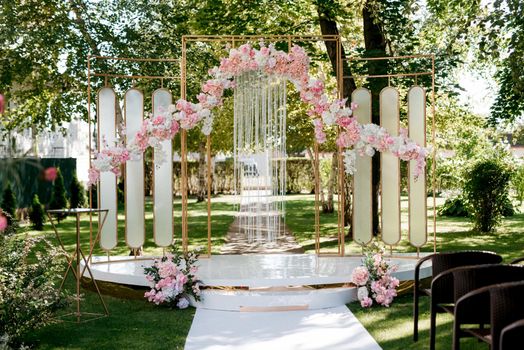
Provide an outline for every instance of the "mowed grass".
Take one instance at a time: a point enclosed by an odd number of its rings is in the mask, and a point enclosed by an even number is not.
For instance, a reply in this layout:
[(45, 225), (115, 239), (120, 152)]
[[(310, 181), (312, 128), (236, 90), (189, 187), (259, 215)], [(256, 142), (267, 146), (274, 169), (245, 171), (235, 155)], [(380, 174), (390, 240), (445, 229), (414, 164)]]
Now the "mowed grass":
[[(27, 343), (34, 344), (40, 349), (182, 349), (194, 314), (193, 309), (175, 311), (152, 305), (143, 300), (131, 300), (104, 296), (111, 316), (78, 325), (74, 323), (57, 323), (35, 332), (27, 338)], [(429, 343), (429, 309), (427, 298), (422, 298), (420, 322), (420, 337), (417, 343), (412, 342), (412, 295), (408, 294), (397, 298), (390, 308), (376, 307), (364, 310), (356, 303), (348, 305), (365, 327), (385, 350), (426, 349)], [(510, 218), (505, 218), (496, 234), (483, 235), (471, 231), (472, 224), (465, 218), (437, 218), (437, 250), (442, 251), (469, 249), (482, 249), (495, 251), (503, 256), (506, 262), (524, 255), (524, 214), (518, 214)], [(295, 195), (286, 197), (286, 224), (295, 234), (296, 239), (309, 252), (314, 252), (315, 231), (314, 226), (314, 197), (310, 195)], [(234, 219), (235, 207), (228, 197), (217, 197), (212, 200), (212, 237), (213, 253), (219, 253), (220, 245), (224, 243), (227, 229)], [(190, 199), (189, 204), (189, 240), (191, 248), (207, 245), (207, 204)], [(321, 214), (321, 252), (336, 252), (337, 212), (330, 214)], [(449, 315), (439, 314), (437, 320), (437, 349), (451, 349), (452, 319)], [(146, 205), (146, 243), (143, 251), (148, 255), (160, 255), (163, 249), (155, 247), (152, 231), (152, 207), (150, 201)], [(75, 241), (75, 223), (73, 218), (67, 218), (58, 226), (67, 249), (73, 249)], [(403, 236), (401, 244), (394, 249), (398, 252), (411, 252), (416, 251), (407, 241), (407, 201), (403, 198), (402, 207)], [(124, 223), (123, 208), (119, 208), (119, 244), (110, 254), (117, 255), (127, 255), (129, 251), (124, 242)], [(96, 312), (101, 310), (96, 294), (84, 289), (85, 299), (82, 306), (85, 311)], [(421, 251), (433, 251), (432, 232), (433, 210), (428, 199), (428, 224), (430, 236), (427, 244)], [(89, 216), (84, 216), (81, 223), (83, 245), (86, 250), (89, 245)], [(175, 200), (175, 238), (180, 240), (180, 202)], [(462, 341), (463, 349), (489, 349), (483, 344), (470, 339)], [(362, 250), (356, 243), (346, 242), (346, 252), (358, 253)], [(44, 232), (28, 231), (30, 235), (44, 235), (54, 239), (48, 222)], [(72, 280), (66, 284), (70, 294), (75, 289)], [(96, 246), (95, 254), (106, 254)]]

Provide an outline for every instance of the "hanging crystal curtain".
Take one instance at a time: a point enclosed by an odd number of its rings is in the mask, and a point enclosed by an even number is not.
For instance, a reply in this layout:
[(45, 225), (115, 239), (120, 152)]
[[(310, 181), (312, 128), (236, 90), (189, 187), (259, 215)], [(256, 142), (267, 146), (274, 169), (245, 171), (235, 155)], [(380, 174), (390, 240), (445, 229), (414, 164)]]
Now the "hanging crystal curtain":
[(239, 232), (246, 235), (249, 242), (271, 243), (276, 241), (285, 228), (285, 203), (284, 199), (286, 187), (286, 80), (264, 74), (260, 72), (248, 72), (237, 77), (234, 98), (234, 156), (235, 190), (238, 200), (238, 215), (237, 219)]

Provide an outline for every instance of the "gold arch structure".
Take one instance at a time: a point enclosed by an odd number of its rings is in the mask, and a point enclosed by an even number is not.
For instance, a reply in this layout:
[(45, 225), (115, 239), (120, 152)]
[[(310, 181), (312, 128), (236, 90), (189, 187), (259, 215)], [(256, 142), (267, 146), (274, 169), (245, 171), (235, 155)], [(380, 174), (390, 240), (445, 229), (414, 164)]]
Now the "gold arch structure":
[[(184, 35), (182, 39), (182, 51), (180, 59), (176, 58), (161, 59), (155, 58), (128, 58), (101, 56), (88, 56), (87, 65), (87, 96), (89, 128), (89, 163), (90, 167), (94, 152), (92, 138), (91, 100), (92, 86), (92, 77), (100, 77), (105, 79), (105, 86), (108, 86), (108, 79), (149, 80), (160, 80), (162, 88), (165, 80), (178, 80), (180, 84), (180, 97), (187, 99), (187, 44), (192, 43), (201, 43), (210, 42), (228, 44), (234, 47), (245, 43), (258, 41), (287, 43), (289, 49), (293, 43), (302, 42), (335, 43), (336, 57), (335, 71), (339, 98), (344, 97), (343, 85), (344, 79), (363, 80), (361, 79), (387, 78), (390, 84), (392, 78), (431, 76), (431, 117), (433, 150), (432, 154), (433, 192), (433, 250), (436, 251), (436, 236), (435, 159), (436, 150), (435, 143), (435, 59), (434, 55), (419, 55), (364, 58), (360, 57), (342, 57), (342, 38), (338, 35)], [(338, 226), (337, 239), (338, 249), (336, 253), (322, 253), (320, 243), (320, 184), (319, 161), (319, 145), (315, 139), (314, 146), (315, 208), (315, 253), (320, 256), (346, 256), (345, 249), (345, 195), (345, 178), (342, 149), (338, 153)], [(396, 73), (392, 74), (364, 75), (357, 75), (345, 76), (343, 72), (344, 61), (348, 64), (357, 61), (386, 60), (406, 60), (415, 59), (431, 59), (432, 71)], [(92, 61), (114, 61), (176, 63), (180, 63), (180, 76), (167, 76), (124, 74), (119, 74), (104, 72), (97, 72), (92, 69)], [(182, 199), (181, 231), (183, 252), (188, 252), (189, 241), (188, 228), (188, 207), (187, 130), (181, 129), (181, 169), (180, 188)], [(207, 136), (206, 145), (207, 189), (207, 252), (201, 256), (210, 258), (212, 229), (211, 220), (211, 137)], [(96, 242), (93, 238), (93, 220), (90, 215), (90, 248), (93, 249)], [(93, 201), (91, 188), (89, 194), (89, 203), (91, 208)], [(133, 260), (138, 259), (135, 251)], [(107, 252), (108, 262), (111, 254)], [(394, 256), (390, 245), (391, 256)], [(419, 251), (417, 247), (417, 258)]]

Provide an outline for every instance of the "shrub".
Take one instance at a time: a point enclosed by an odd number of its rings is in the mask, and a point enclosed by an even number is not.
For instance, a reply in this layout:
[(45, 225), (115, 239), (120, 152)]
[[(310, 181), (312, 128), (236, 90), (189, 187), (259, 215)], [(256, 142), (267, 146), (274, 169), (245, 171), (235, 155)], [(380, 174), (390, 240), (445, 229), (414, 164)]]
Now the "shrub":
[(56, 248), (42, 238), (22, 238), (18, 235), (0, 235), (0, 337), (7, 341), (11, 347), (19, 346), (24, 336), (34, 330), (53, 322), (52, 314), (62, 305), (59, 291), (56, 284), (60, 279), (63, 268), (63, 258)]
[(35, 230), (39, 230), (39, 231), (43, 230), (45, 219), (45, 215), (43, 207), (41, 203), (37, 194), (35, 194), (32, 201), (31, 207), (29, 213), (29, 218), (32, 224), (32, 226)]
[(466, 181), (464, 189), (464, 193), (469, 205), (469, 210), (471, 214), (477, 230), (483, 233), (493, 232), (503, 216), (504, 209), (507, 205), (509, 184), (511, 173), (507, 166), (499, 161), (492, 159), (477, 162), (466, 174)]
[(512, 179), (512, 184), (515, 191), (516, 197), (516, 198), (521, 206), (524, 200), (524, 164), (519, 166), (513, 174)]
[(13, 191), (9, 182), (7, 184), (3, 192), (2, 201), (1, 206), (3, 210), (3, 212), (7, 213), (13, 218), (15, 217), (16, 207), (16, 199)]
[[(0, 208), (0, 217), (2, 216), (6, 218), (7, 220), (8, 225), (4, 230), (0, 232), (1, 235), (9, 236), (14, 235), (19, 227), (18, 221), (8, 213), (4, 212), (2, 208)], [(1, 243), (1, 238), (0, 241)]]
[(468, 208), (463, 198), (459, 197), (453, 198), (448, 198), (439, 210), (438, 214), (442, 216), (459, 217), (465, 217), (469, 216)]
[[(56, 179), (53, 184), (51, 200), (49, 205), (50, 209), (62, 209), (67, 208), (67, 202), (63, 176), (62, 175), (60, 169), (57, 170), (57, 175)], [(64, 217), (62, 216), (57, 216), (58, 221)]]
[(76, 174), (74, 174), (70, 185), (70, 198), (69, 200), (70, 208), (78, 208), (82, 207), (86, 205), (86, 200), (85, 191), (83, 187), (78, 180)]

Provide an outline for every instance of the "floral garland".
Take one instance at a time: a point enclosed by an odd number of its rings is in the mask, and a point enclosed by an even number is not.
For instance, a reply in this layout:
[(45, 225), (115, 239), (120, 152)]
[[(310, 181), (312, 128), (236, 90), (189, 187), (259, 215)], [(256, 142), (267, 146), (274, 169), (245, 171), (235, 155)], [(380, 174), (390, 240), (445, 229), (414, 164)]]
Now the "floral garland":
[(375, 243), (364, 253), (362, 260), (363, 265), (355, 268), (352, 273), (352, 282), (358, 287), (357, 295), (362, 307), (366, 308), (371, 307), (374, 301), (382, 306), (389, 307), (397, 293), (396, 289), (399, 285), (399, 280), (390, 275), (397, 270), (397, 265), (391, 265), (383, 258), (384, 250), (379, 248)]
[(89, 171), (89, 185), (94, 184), (99, 178), (101, 172), (111, 171), (119, 176), (120, 166), (130, 159), (139, 159), (149, 146), (161, 153), (161, 141), (172, 139), (180, 129), (190, 130), (199, 125), (203, 134), (208, 135), (212, 132), (213, 122), (212, 108), (222, 105), (224, 91), (235, 87), (235, 77), (248, 72), (256, 71), (285, 78), (292, 82), (300, 94), (301, 100), (311, 106), (307, 114), (312, 118), (317, 142), (322, 143), (326, 141), (326, 128), (338, 125), (342, 130), (337, 140), (337, 145), (344, 149), (344, 161), (346, 174), (354, 174), (356, 156), (372, 156), (376, 151), (383, 152), (388, 151), (405, 161), (412, 160), (416, 161), (415, 173), (417, 177), (424, 172), (428, 150), (408, 138), (406, 129), (401, 131), (399, 136), (392, 136), (383, 128), (374, 124), (360, 124), (352, 114), (357, 107), (356, 103), (346, 107), (346, 99), (337, 99), (330, 101), (326, 93), (323, 81), (309, 77), (309, 58), (302, 47), (294, 45), (289, 53), (276, 50), (272, 44), (266, 47), (262, 42), (258, 50), (247, 44), (231, 49), (227, 58), (223, 58), (219, 66), (209, 70), (211, 78), (202, 85), (202, 92), (197, 96), (198, 104), (181, 99), (167, 110), (160, 109), (145, 119), (141, 128), (135, 135), (128, 135), (129, 141), (127, 147), (122, 145), (106, 148), (96, 156)]

